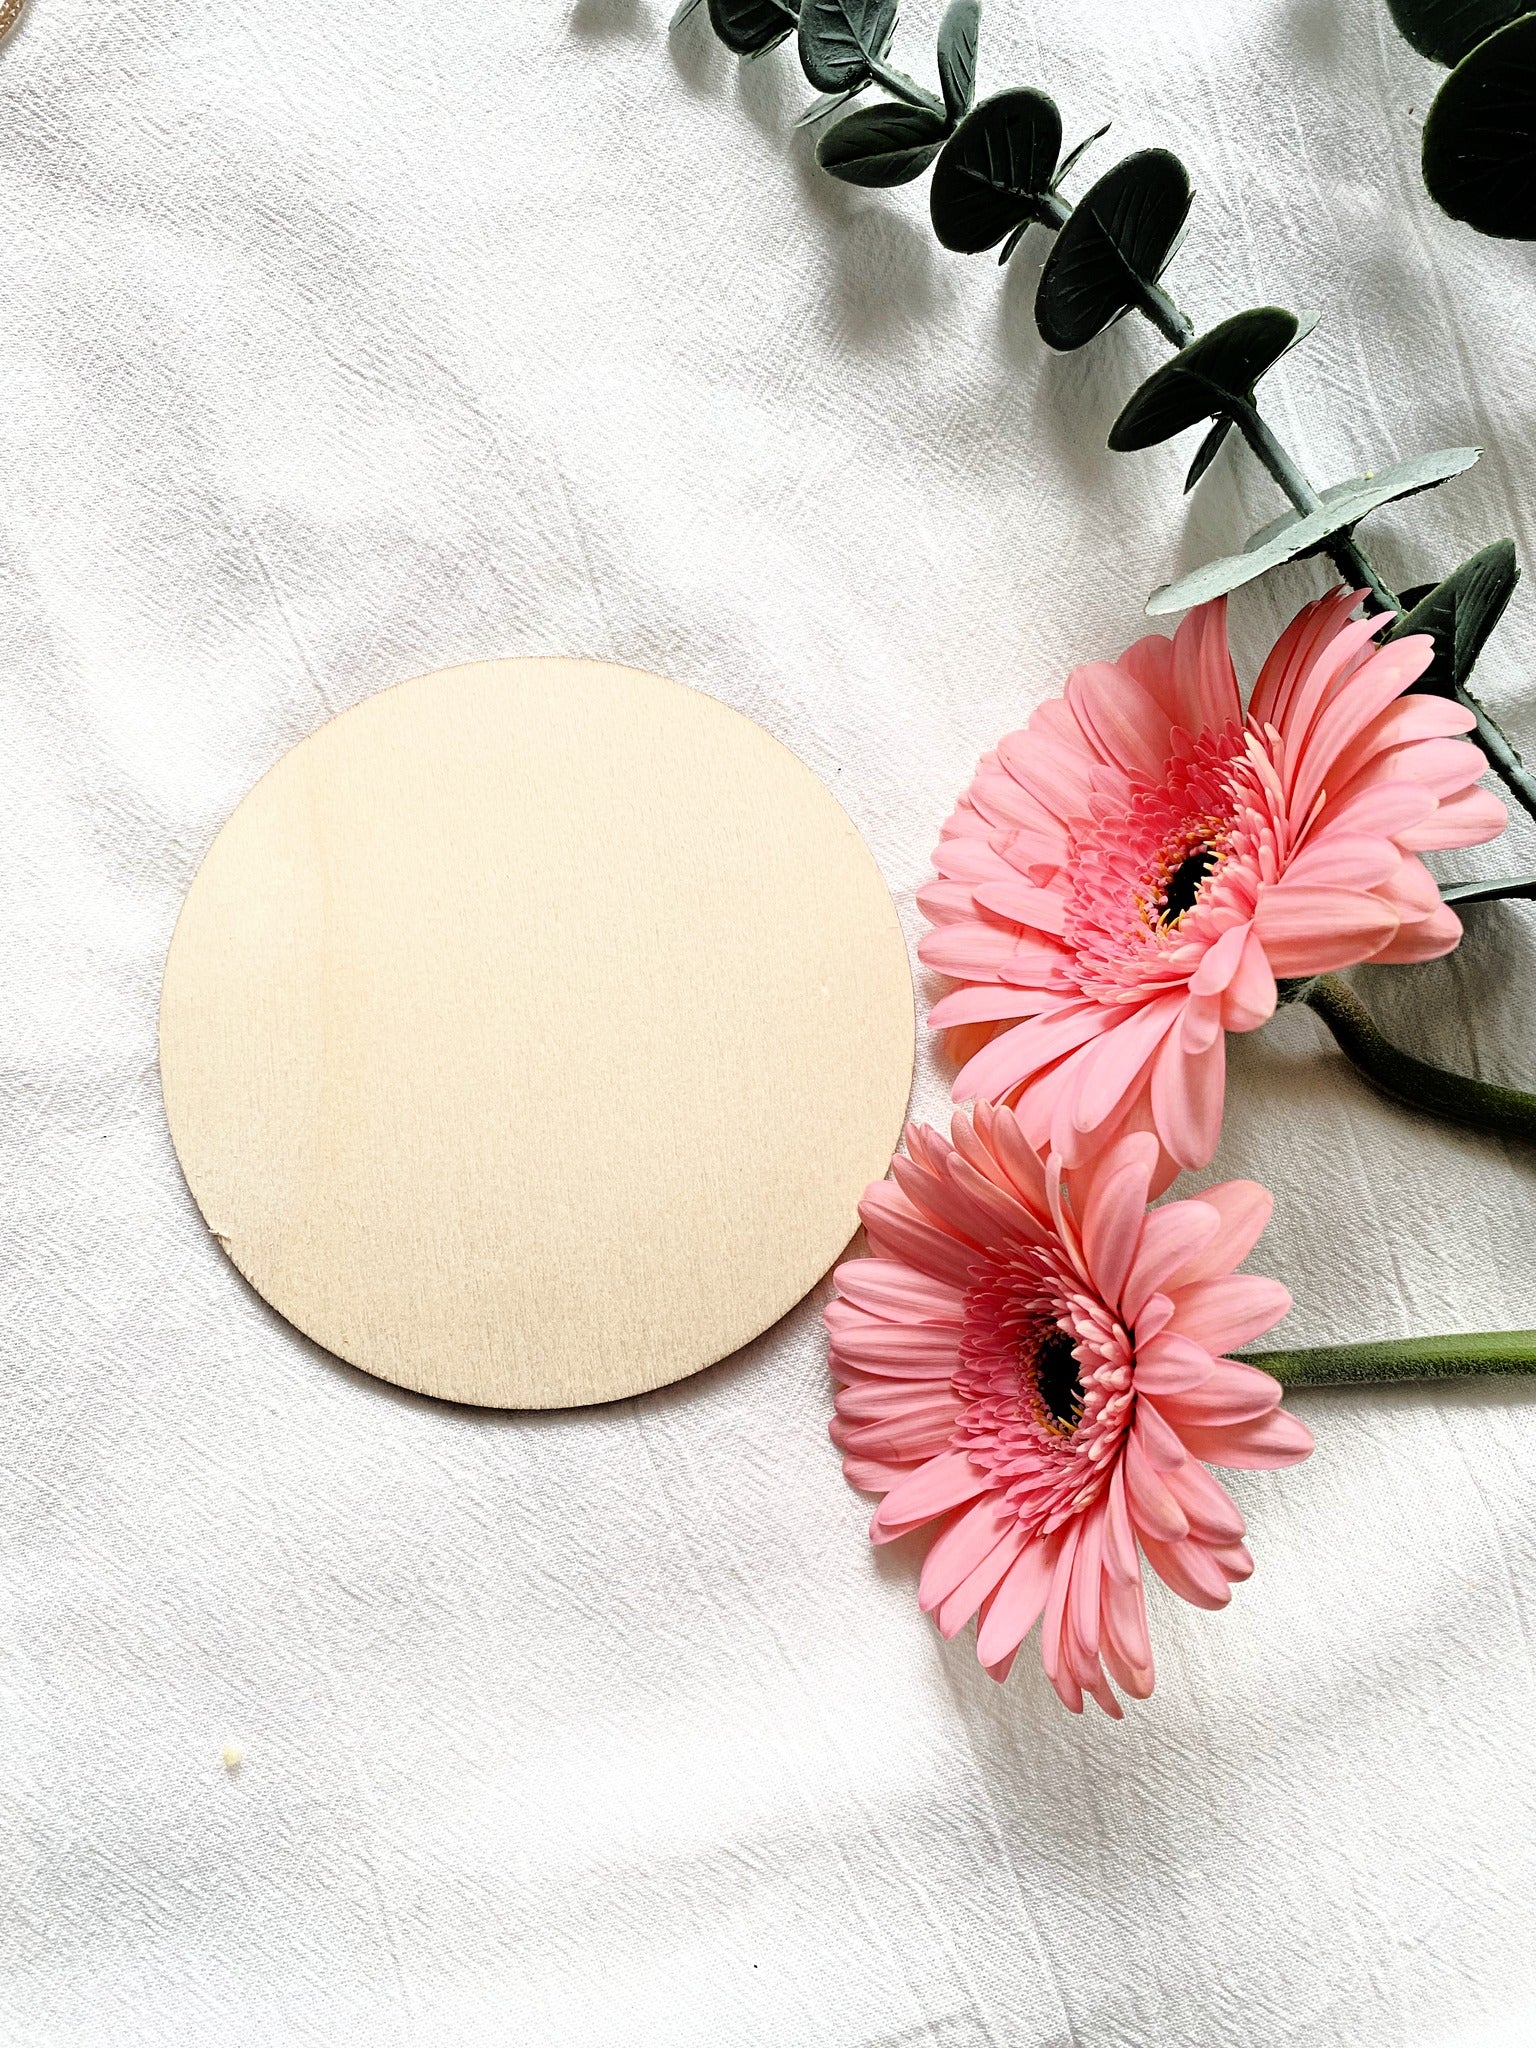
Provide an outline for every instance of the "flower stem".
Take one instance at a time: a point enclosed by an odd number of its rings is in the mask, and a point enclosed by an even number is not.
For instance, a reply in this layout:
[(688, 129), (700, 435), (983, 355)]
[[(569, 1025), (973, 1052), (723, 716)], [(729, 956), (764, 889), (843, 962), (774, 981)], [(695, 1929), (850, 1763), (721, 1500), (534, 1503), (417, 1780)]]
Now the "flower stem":
[(1468, 1333), (1242, 1355), (1245, 1362), (1269, 1372), (1286, 1386), (1334, 1386), (1434, 1380), (1495, 1374), (1536, 1374), (1536, 1330), (1506, 1332)]
[(1333, 975), (1322, 975), (1300, 992), (1300, 998), (1322, 1019), (1349, 1060), (1383, 1093), (1429, 1114), (1511, 1138), (1536, 1140), (1536, 1095), (1488, 1083), (1441, 1069), (1402, 1051), (1385, 1038), (1358, 997)]

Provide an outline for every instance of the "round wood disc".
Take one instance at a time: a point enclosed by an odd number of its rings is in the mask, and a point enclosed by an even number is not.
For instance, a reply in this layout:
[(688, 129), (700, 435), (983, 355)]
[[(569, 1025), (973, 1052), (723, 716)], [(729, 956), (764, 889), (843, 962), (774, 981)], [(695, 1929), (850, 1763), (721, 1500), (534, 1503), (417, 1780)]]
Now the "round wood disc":
[(288, 1320), (342, 1358), (396, 1384), (456, 1401), (511, 1407), (571, 1406), (625, 1397), (693, 1373), (761, 1334), (818, 1280), (856, 1229), (859, 1194), (886, 1170), (905, 1114), (914, 1054), (913, 998), (904, 940), (883, 880), (848, 818), (807, 768), (751, 721), (698, 692), (628, 667), (535, 658), (467, 666), (403, 683), (340, 715), (289, 752), (243, 801), (217, 836), (185, 900), (167, 961), (161, 1008), (161, 1067), (170, 1134), (204, 1219), (241, 1272)]

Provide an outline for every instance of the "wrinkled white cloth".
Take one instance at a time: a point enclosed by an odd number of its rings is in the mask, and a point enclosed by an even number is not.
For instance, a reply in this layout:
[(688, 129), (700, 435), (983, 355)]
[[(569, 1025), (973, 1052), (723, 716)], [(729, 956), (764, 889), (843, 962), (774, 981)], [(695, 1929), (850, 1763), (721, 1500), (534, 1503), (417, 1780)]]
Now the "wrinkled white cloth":
[[(1107, 425), (1163, 345), (1138, 321), (1063, 359), (1033, 332), (1034, 242), (1005, 271), (936, 247), (923, 192), (858, 193), (822, 178), (792, 120), (808, 96), (787, 51), (741, 71), (694, 19), (668, 43), (669, 0), (35, 0), (0, 60), (0, 662), (4, 691), (0, 1163), (0, 2039), (19, 2048), (480, 2048), (480, 2044), (885, 2048), (1493, 2048), (1536, 2032), (1536, 1386), (1512, 1383), (1296, 1397), (1319, 1448), (1296, 1472), (1236, 1476), (1259, 1570), (1219, 1617), (1153, 1593), (1159, 1690), (1120, 1725), (1066, 1716), (1028, 1649), (1002, 1690), (916, 1612), (914, 1544), (874, 1555), (832, 1449), (819, 1294), (741, 1357), (674, 1389), (603, 1411), (529, 1417), (465, 1412), (394, 1392), (326, 1357), (252, 1297), (201, 1225), (167, 1142), (154, 1061), (157, 980), (179, 900), (216, 828), (259, 773), (328, 715), (407, 675), (492, 654), (584, 652), (665, 670), (750, 712), (819, 772), (866, 834), (907, 920), (939, 827), (978, 755), (1084, 660), (1136, 637), (1145, 593), (1274, 514), (1274, 488), (1239, 451), (1180, 503), (1189, 445), (1112, 457)], [(1507, 531), (1536, 562), (1534, 257), (1442, 220), (1419, 188), (1418, 130), (1437, 73), (1395, 38), (1382, 0), (991, 0), (981, 86), (1045, 85), (1074, 138), (1114, 117), (1096, 157), (1167, 143), (1189, 161), (1200, 196), (1173, 283), (1197, 321), (1270, 300), (1325, 309), (1323, 326), (1266, 386), (1270, 414), (1321, 484), (1447, 443), (1486, 442), (1478, 470), (1373, 522), (1386, 569), (1418, 582)], [(1294, 1287), (1293, 1342), (1536, 1323), (1532, 1155), (1414, 1119), (1368, 1096), (1306, 1014), (1236, 1045), (1221, 1168), (1266, 1179), (1280, 1213), (1254, 1264)], [(1536, 1084), (1536, 916), (1508, 904), (1476, 911), (1452, 961), (1361, 978), (1401, 1040), (1488, 1075)], [(1487, 697), (1536, 753), (1529, 583), (1480, 671)], [(1322, 576), (1304, 564), (1233, 605), (1247, 660)], [(897, 57), (925, 76), (939, 0), (912, 0)], [(940, 1117), (949, 1083), (924, 1044), (915, 1105)], [(1532, 834), (1453, 871), (1530, 865)]]

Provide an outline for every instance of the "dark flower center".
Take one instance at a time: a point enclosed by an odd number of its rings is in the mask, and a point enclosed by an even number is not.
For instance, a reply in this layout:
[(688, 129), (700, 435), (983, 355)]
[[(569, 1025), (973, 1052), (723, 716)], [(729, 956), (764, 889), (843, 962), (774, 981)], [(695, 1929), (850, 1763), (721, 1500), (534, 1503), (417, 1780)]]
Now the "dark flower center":
[(1060, 1435), (1071, 1435), (1082, 1418), (1084, 1393), (1073, 1336), (1056, 1327), (1044, 1339), (1034, 1354), (1033, 1365), (1038, 1395), (1046, 1425)]
[(1214, 848), (1201, 847), (1187, 855), (1169, 877), (1159, 921), (1164, 927), (1171, 926), (1194, 906), (1202, 885), (1217, 864), (1218, 854)]

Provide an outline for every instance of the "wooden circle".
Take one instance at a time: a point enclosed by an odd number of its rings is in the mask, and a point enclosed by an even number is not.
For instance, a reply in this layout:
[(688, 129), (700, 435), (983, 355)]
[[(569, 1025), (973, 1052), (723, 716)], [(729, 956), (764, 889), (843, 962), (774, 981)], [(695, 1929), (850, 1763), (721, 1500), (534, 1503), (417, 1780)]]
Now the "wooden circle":
[(669, 1383), (727, 1355), (765, 1330), (812, 1287), (853, 1233), (863, 1186), (886, 1171), (906, 1107), (914, 1050), (912, 989), (902, 933), (880, 874), (845, 813), (801, 762), (749, 720), (696, 691), (636, 670), (584, 661), (529, 658), (468, 666), (401, 683), (334, 719), (287, 754), (240, 804), (216, 838), (184, 902), (169, 953), (161, 1002), (161, 1070), (170, 1131), (193, 1197), (228, 1255), (269, 1304), (337, 1355), (405, 1388), (483, 1406), (546, 1407), (603, 1402)]

